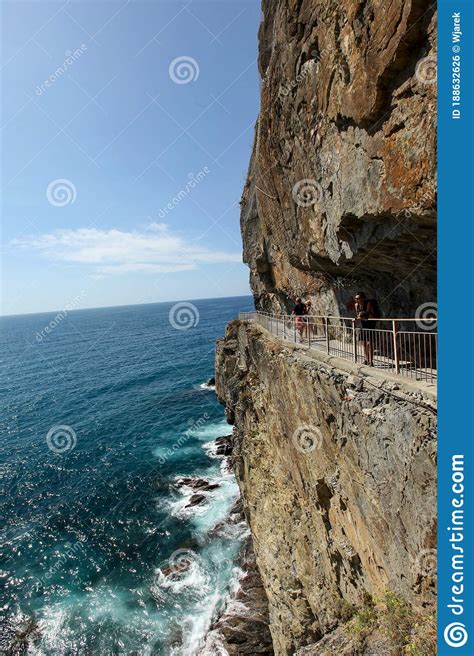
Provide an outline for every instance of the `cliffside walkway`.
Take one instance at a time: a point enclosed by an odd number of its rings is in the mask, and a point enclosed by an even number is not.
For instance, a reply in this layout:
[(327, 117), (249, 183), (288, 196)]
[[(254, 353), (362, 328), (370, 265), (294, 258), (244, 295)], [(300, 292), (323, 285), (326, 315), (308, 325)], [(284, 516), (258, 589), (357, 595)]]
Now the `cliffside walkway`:
[(376, 329), (366, 330), (358, 327), (358, 323), (354, 318), (326, 316), (308, 316), (298, 325), (294, 316), (274, 314), (259, 311), (239, 313), (239, 319), (252, 321), (283, 341), (298, 344), (309, 349), (316, 349), (349, 361), (365, 365), (367, 344), (373, 351), (373, 366), (380, 370), (386, 370), (398, 375), (434, 384), (437, 379), (437, 345), (436, 320), (430, 318), (408, 319), (376, 319)]

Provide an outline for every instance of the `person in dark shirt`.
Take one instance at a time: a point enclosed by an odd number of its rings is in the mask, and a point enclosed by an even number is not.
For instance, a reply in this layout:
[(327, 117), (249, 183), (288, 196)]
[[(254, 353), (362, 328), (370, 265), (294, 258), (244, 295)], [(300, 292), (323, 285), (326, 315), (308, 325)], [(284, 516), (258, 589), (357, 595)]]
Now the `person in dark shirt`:
[(366, 296), (364, 292), (358, 292), (355, 297), (355, 302), (354, 307), (356, 314), (356, 318), (359, 324), (359, 340), (364, 342), (365, 359), (363, 363), (373, 367), (374, 341), (374, 334), (373, 332), (376, 327), (376, 318), (378, 314), (376, 301), (367, 300)]
[(301, 298), (297, 298), (296, 303), (292, 311), (292, 315), (295, 316), (295, 325), (301, 338), (306, 326), (305, 320), (305, 316), (307, 313), (306, 305), (303, 302)]

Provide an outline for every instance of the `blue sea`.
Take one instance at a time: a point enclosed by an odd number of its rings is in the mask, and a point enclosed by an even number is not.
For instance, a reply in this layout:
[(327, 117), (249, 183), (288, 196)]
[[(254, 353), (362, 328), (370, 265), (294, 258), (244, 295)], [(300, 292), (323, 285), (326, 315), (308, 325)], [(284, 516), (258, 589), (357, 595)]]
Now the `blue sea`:
[[(2, 414), (0, 430), (3, 496), (2, 529), (2, 648), (16, 639), (15, 653), (46, 655), (101, 654), (188, 656), (199, 653), (210, 626), (240, 577), (237, 556), (248, 529), (241, 523), (225, 523), (238, 497), (238, 488), (227, 459), (216, 455), (213, 440), (231, 432), (213, 390), (204, 385), (213, 374), (215, 339), (224, 334), (226, 322), (253, 306), (250, 296), (179, 304), (166, 303), (8, 317), (0, 319), (0, 337)], [(213, 484), (201, 503), (188, 507), (193, 487), (175, 485), (179, 477), (204, 478)]]

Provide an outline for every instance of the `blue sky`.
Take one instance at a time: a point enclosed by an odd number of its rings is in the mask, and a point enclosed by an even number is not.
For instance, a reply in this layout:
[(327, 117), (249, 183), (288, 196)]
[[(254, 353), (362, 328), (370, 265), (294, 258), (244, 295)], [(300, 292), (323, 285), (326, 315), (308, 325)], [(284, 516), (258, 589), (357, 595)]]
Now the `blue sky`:
[(258, 109), (257, 34), (260, 17), (259, 1), (218, 0), (214, 2), (113, 0), (57, 2), (2, 2), (2, 99), (1, 103), (3, 315), (54, 310), (70, 306), (79, 308), (248, 294), (248, 269), (242, 264), (238, 205), (246, 173)]

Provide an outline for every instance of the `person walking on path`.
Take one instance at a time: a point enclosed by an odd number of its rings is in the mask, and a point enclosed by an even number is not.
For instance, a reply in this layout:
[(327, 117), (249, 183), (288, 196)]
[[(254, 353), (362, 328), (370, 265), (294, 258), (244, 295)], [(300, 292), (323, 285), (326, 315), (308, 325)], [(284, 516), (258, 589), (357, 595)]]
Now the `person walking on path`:
[(355, 302), (354, 306), (356, 314), (356, 319), (359, 323), (359, 341), (364, 342), (364, 350), (365, 356), (364, 365), (373, 366), (374, 342), (376, 324), (376, 320), (379, 316), (378, 305), (376, 299), (371, 299), (367, 300), (365, 292), (358, 292), (355, 297)]
[(305, 329), (306, 324), (305, 321), (305, 317), (307, 313), (306, 306), (303, 302), (301, 298), (297, 298), (296, 303), (291, 313), (295, 318), (295, 326), (301, 338)]

